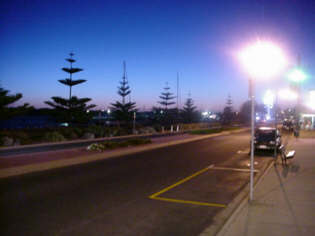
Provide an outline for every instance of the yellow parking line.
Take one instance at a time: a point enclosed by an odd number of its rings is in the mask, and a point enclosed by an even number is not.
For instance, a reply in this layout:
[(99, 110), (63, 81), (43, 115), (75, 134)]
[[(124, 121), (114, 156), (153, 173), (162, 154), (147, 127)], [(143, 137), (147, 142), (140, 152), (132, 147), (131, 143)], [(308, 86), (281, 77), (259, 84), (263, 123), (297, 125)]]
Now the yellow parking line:
[(163, 193), (183, 183), (201, 174), (211, 168), (214, 165), (210, 165), (212, 166), (209, 166), (197, 172), (190, 176), (185, 178), (178, 182), (166, 188), (165, 188), (160, 191), (159, 192), (155, 193), (148, 198), (154, 198)]
[(190, 201), (177, 199), (168, 198), (160, 197), (154, 197), (150, 196), (151, 199), (159, 200), (164, 201), (179, 203), (187, 204), (198, 205), (204, 206), (219, 207), (226, 207), (226, 205), (222, 204), (210, 203), (194, 201)]
[(214, 167), (214, 165), (211, 165), (185, 178), (170, 186), (165, 188), (160, 191), (149, 196), (150, 199), (165, 201), (178, 203), (189, 204), (205, 206), (218, 207), (225, 207), (227, 206), (223, 204), (211, 203), (201, 202), (195, 201), (191, 201), (176, 199), (169, 198), (159, 197), (158, 196), (185, 182), (201, 174)]

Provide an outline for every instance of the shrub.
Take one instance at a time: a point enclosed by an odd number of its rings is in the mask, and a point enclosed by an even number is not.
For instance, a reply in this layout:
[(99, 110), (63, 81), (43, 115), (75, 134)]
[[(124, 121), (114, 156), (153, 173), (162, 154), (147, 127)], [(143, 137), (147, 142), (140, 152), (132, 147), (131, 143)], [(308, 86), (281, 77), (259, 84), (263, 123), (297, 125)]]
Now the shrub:
[(87, 128), (87, 132), (93, 133), (94, 134), (96, 138), (103, 137), (105, 136), (106, 132), (105, 133), (105, 128), (101, 126), (99, 126), (93, 125), (95, 126), (90, 126)]
[(61, 128), (57, 130), (65, 137), (65, 138), (71, 140), (76, 139), (80, 136), (74, 131), (76, 130), (72, 127), (64, 127), (66, 128)]
[(121, 147), (134, 146), (146, 144), (151, 143), (151, 140), (149, 139), (132, 139), (128, 140), (120, 142), (107, 141), (99, 143), (94, 143), (88, 146), (87, 149), (89, 151), (102, 151), (110, 149), (113, 149)]
[(45, 133), (44, 139), (46, 140), (44, 141), (53, 142), (57, 142), (64, 141), (66, 140), (64, 136), (58, 132), (56, 131), (51, 132)]
[(198, 130), (194, 130), (189, 132), (191, 134), (198, 135), (202, 135), (209, 134), (218, 133), (222, 131), (222, 129), (202, 129)]

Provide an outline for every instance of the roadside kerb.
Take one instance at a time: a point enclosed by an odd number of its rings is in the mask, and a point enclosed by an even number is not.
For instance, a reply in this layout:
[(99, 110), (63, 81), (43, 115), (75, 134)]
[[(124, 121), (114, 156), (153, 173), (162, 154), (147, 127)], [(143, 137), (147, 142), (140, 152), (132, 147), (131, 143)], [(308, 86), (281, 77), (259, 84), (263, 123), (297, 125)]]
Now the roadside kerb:
[[(67, 141), (57, 142), (53, 142), (34, 144), (5, 147), (0, 147), (0, 155), (9, 155), (22, 154), (38, 152), (46, 151), (50, 151), (71, 148), (86, 146), (93, 143), (97, 142), (110, 141), (123, 141), (135, 138), (154, 138), (168, 136), (175, 136), (184, 134), (188, 133), (193, 130), (186, 130), (182, 131), (174, 132), (168, 131), (161, 133), (141, 134), (133, 135), (129, 135), (110, 137), (105, 137), (90, 139), (83, 139)], [(219, 127), (213, 127), (210, 129), (215, 129)]]
[(141, 152), (160, 148), (168, 146), (186, 143), (200, 140), (218, 136), (225, 135), (242, 132), (248, 129), (239, 129), (241, 130), (229, 131), (225, 131), (218, 133), (206, 135), (202, 135), (195, 137), (182, 140), (176, 140), (165, 143), (152, 144), (148, 144), (143, 146), (126, 148), (127, 149), (122, 149), (105, 152), (98, 153), (94, 155), (88, 156), (83, 155), (75, 158), (58, 160), (51, 161), (40, 163), (32, 164), (16, 167), (9, 168), (0, 170), (0, 178), (4, 178), (26, 174), (34, 172), (38, 172), (53, 169), (82, 164), (90, 162), (112, 158), (130, 154), (133, 154)]
[[(229, 203), (225, 209), (220, 212), (215, 216), (211, 225), (202, 232), (199, 236), (220, 236), (224, 235), (224, 234), (226, 230), (232, 222), (238, 215), (243, 208), (244, 208), (246, 204), (250, 204), (249, 201), (249, 182), (248, 184), (242, 188), (242, 189), (238, 195)], [(262, 171), (260, 175), (258, 175), (253, 179), (255, 179), (254, 184), (254, 188), (260, 183), (274, 164), (274, 161), (270, 161), (266, 168)]]
[(52, 150), (54, 150), (59, 147), (62, 146), (80, 145), (81, 143), (81, 146), (88, 145), (96, 142), (111, 141), (124, 141), (129, 139), (138, 138), (150, 138), (168, 136), (174, 136), (184, 134), (188, 132), (189, 131), (182, 131), (178, 132), (167, 132), (161, 133), (147, 134), (133, 135), (129, 135), (110, 137), (105, 137), (90, 139), (83, 139), (67, 141), (57, 142), (53, 142), (34, 144), (24, 145), (5, 147), (1, 147), (0, 150), (0, 154), (4, 152), (9, 152), (20, 151), (22, 154), (24, 149), (25, 151), (31, 150), (28, 152), (36, 152), (36, 149), (42, 148), (46, 148)]

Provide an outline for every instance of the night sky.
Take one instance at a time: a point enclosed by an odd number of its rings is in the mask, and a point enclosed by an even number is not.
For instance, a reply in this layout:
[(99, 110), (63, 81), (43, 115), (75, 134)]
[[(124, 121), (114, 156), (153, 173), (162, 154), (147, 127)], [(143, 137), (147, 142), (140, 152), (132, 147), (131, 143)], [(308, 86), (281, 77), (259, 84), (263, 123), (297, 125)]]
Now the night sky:
[[(176, 77), (179, 72), (180, 98), (182, 105), (190, 93), (199, 109), (222, 110), (229, 93), (236, 109), (248, 98), (248, 76), (241, 68), (235, 56), (241, 48), (259, 38), (273, 41), (283, 49), (291, 66), (295, 65), (298, 53), (300, 55), (302, 67), (309, 76), (303, 85), (304, 90), (315, 89), (315, 82), (313, 78), (315, 71), (315, 1), (291, 0), (214, 1), (154, 0), (138, 1), (134, 0), (124, 1), (116, 0), (82, 1), (53, 0), (23, 1), (1, 1), (0, 16), (0, 85), (13, 93), (23, 93), (23, 97), (19, 103), (27, 102), (36, 107), (46, 107), (45, 102), (53, 96), (68, 97), (68, 88), (56, 81), (67, 78), (67, 74), (60, 69), (69, 65), (64, 59), (68, 57), (68, 53), (74, 51), (77, 62), (73, 65), (85, 70), (74, 75), (74, 79), (87, 79), (86, 83), (73, 87), (73, 95), (93, 98), (92, 102), (100, 109), (106, 108), (118, 98), (117, 87), (122, 76), (122, 62), (126, 60), (128, 79), (132, 90), (131, 100), (136, 102), (139, 109), (149, 109), (158, 105), (159, 96), (167, 82), (176, 96)], [(258, 101), (267, 88), (281, 88), (289, 85), (283, 73), (273, 80), (257, 83), (256, 88)]]

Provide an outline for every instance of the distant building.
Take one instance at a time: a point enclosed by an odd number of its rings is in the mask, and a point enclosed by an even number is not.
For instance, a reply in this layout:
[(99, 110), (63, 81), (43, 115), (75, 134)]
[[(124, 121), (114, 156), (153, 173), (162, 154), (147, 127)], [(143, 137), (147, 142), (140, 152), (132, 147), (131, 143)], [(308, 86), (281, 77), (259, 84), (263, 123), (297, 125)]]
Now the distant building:
[(315, 129), (315, 114), (301, 114), (301, 127), (302, 129), (311, 130)]

